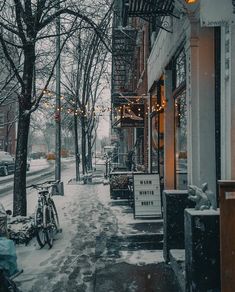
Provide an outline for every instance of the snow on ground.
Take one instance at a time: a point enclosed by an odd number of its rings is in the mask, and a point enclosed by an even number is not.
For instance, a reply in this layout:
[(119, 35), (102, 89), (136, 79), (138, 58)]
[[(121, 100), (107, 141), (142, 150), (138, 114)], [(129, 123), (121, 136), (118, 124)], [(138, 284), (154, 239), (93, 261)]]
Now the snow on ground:
[(29, 161), (30, 165), (30, 171), (34, 171), (49, 167), (50, 165), (49, 161), (48, 161), (45, 159), (33, 159)]
[[(31, 287), (33, 287), (35, 281), (37, 281), (37, 275), (41, 274), (48, 271), (52, 272), (59, 267), (52, 266), (54, 261), (58, 260), (61, 256), (65, 257), (70, 255), (71, 240), (76, 233), (76, 221), (71, 221), (71, 219), (76, 217), (76, 207), (79, 203), (78, 200), (78, 186), (74, 185), (67, 185), (66, 182), (71, 176), (70, 171), (65, 171), (65, 175), (63, 178), (65, 190), (65, 196), (54, 196), (53, 198), (55, 202), (57, 210), (59, 214), (60, 224), (62, 229), (62, 233), (57, 235), (57, 238), (54, 242), (53, 248), (49, 250), (47, 246), (40, 250), (35, 239), (27, 246), (22, 246), (24, 245), (17, 246), (17, 254), (19, 267), (23, 268), (24, 272), (18, 279), (21, 283), (25, 291), (30, 291)], [(28, 216), (34, 212), (37, 200), (37, 191), (31, 190), (28, 196)]]
[[(120, 206), (112, 206), (111, 209), (117, 219), (119, 229), (118, 230), (118, 235), (123, 235), (132, 233), (140, 233), (137, 231), (132, 229), (132, 224), (145, 222), (146, 223), (150, 223), (162, 221), (161, 219), (148, 220), (148, 219), (143, 220), (141, 219), (135, 219), (134, 216), (133, 212), (129, 213), (130, 207), (128, 206), (122, 206), (120, 209)], [(111, 208), (110, 207), (112, 204), (110, 199), (109, 190), (109, 186), (106, 186), (107, 191), (106, 192), (102, 191), (103, 186), (99, 186), (100, 190), (98, 193), (99, 200), (107, 207)], [(146, 231), (142, 231), (143, 234)]]
[(153, 250), (141, 250), (137, 251), (122, 251), (120, 252), (121, 256), (120, 261), (128, 263), (134, 265), (140, 265), (138, 266), (149, 264), (154, 264), (162, 262), (164, 262), (163, 253), (162, 251), (157, 250), (151, 251)]
[(97, 165), (105, 165), (105, 160), (101, 158), (92, 158), (92, 162), (94, 166)]
[[(46, 168), (54, 165), (55, 161), (53, 160), (48, 160), (44, 158), (40, 158), (42, 159), (33, 159), (29, 161), (30, 165), (30, 171), (34, 171)], [(61, 162), (72, 162), (74, 161), (74, 157), (69, 157), (65, 158), (61, 158)]]
[[(111, 206), (110, 202), (109, 185), (105, 186), (101, 184), (93, 185), (79, 185), (66, 184), (70, 179), (74, 177), (75, 166), (72, 162), (67, 169), (62, 172), (62, 180), (64, 183), (65, 196), (55, 196), (54, 199), (59, 215), (61, 226), (63, 232), (58, 234), (53, 246), (50, 250), (46, 247), (40, 250), (35, 239), (30, 242), (28, 246), (20, 245), (16, 246), (18, 260), (18, 264), (24, 271), (16, 280), (24, 292), (39, 291), (45, 291), (42, 285), (43, 281), (50, 279), (50, 283), (47, 287), (47, 291), (70, 291), (68, 285), (71, 274), (68, 277), (68, 273), (74, 273), (74, 269), (79, 265), (80, 274), (83, 270), (82, 276), (77, 277), (76, 287), (87, 285), (85, 291), (89, 291), (89, 278), (95, 273), (94, 271), (97, 265), (101, 264), (100, 260), (96, 260), (94, 256), (97, 247), (96, 238), (104, 233), (105, 236), (134, 234), (130, 224), (140, 222), (142, 220), (135, 220), (132, 213), (123, 213), (123, 207)], [(119, 258), (112, 260), (118, 263), (125, 262), (134, 265), (143, 265), (163, 262), (162, 251), (141, 250), (143, 251), (122, 251)], [(37, 200), (37, 193), (33, 190), (29, 190), (28, 195), (28, 215), (33, 214)], [(11, 196), (2, 197), (4, 206), (13, 202)], [(46, 162), (35, 163), (35, 167)], [(103, 246), (100, 253), (105, 253)], [(101, 247), (104, 239), (101, 239)], [(84, 291), (79, 289), (73, 291)]]

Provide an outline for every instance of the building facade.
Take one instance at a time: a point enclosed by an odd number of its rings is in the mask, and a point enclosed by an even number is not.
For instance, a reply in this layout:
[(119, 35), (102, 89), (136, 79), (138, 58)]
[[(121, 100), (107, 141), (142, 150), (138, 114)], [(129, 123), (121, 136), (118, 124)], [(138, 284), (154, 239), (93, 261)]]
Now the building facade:
[(140, 170), (147, 169), (148, 160), (147, 151), (148, 146), (147, 141), (148, 108), (147, 107), (147, 59), (149, 55), (148, 23), (140, 18), (131, 20), (129, 24), (124, 28), (122, 24), (122, 1), (115, 1), (113, 24), (112, 47), (113, 52), (112, 57), (112, 86), (111, 90), (112, 100), (112, 129), (111, 136), (116, 138), (112, 143), (116, 145), (118, 156), (115, 162), (119, 165), (119, 169), (127, 167), (128, 154), (134, 152), (135, 167)]
[[(234, 174), (234, 160), (232, 148), (233, 134), (233, 93), (234, 89), (233, 54), (234, 30), (232, 21), (215, 19), (222, 16), (214, 11), (210, 19), (206, 19), (207, 15), (206, 9), (212, 10), (207, 0), (197, 1), (185, 1), (181, 0), (173, 1), (149, 1), (117, 1), (116, 10), (119, 19), (115, 25), (123, 42), (125, 48), (129, 48), (129, 52), (125, 52), (126, 64), (122, 56), (122, 52), (114, 40), (118, 35), (113, 34), (114, 54), (119, 54), (119, 68), (113, 61), (112, 84), (112, 102), (114, 111), (113, 120), (114, 127), (119, 125), (118, 131), (124, 139), (121, 147), (124, 152), (132, 148), (139, 135), (143, 136), (141, 153), (136, 151), (137, 155), (145, 156), (143, 162), (146, 171), (159, 173), (165, 189), (186, 189), (189, 184), (200, 186), (206, 181), (215, 194), (217, 190), (217, 181), (221, 178), (232, 178)], [(142, 103), (143, 109), (137, 106), (137, 118), (139, 109), (143, 123), (133, 119), (135, 111), (130, 106), (138, 101)], [(226, 13), (231, 13), (230, 18), (234, 18), (232, 1), (226, 0), (231, 7)], [(122, 72), (128, 72), (129, 76), (124, 76)], [(124, 39), (131, 32), (133, 36)], [(138, 129), (138, 123), (141, 124), (142, 130)], [(128, 40), (132, 42), (131, 46), (127, 45)]]
[[(231, 291), (235, 290), (234, 272), (235, 264), (234, 249), (235, 239), (234, 235), (235, 189), (235, 153), (234, 149), (235, 133), (235, 28), (235, 1), (231, 0), (167, 0), (163, 1), (133, 0), (123, 0), (121, 7), (121, 23), (123, 27), (136, 28), (138, 36), (143, 30), (135, 24), (143, 21), (148, 38), (148, 55), (139, 50), (146, 62), (147, 74), (147, 87), (145, 91), (145, 107), (144, 117), (147, 164), (144, 169), (149, 173), (158, 173), (161, 179), (164, 205), (164, 244), (165, 250), (178, 247), (167, 246), (169, 242), (166, 236), (168, 212), (178, 225), (182, 223), (182, 231), (178, 237), (182, 242), (183, 253), (185, 257), (185, 271), (186, 291), (204, 291), (207, 284), (218, 292), (221, 277), (221, 291)], [(194, 209), (185, 210), (188, 206), (188, 193), (189, 186), (203, 189), (206, 182), (210, 191), (210, 201), (215, 210), (195, 214)], [(198, 275), (210, 278), (210, 273), (203, 270), (203, 265), (193, 266), (201, 255), (197, 253), (197, 260), (192, 259), (192, 248), (199, 249), (203, 246), (207, 246), (204, 251), (203, 262), (210, 264), (214, 262), (212, 269), (216, 273), (218, 280), (216, 284), (212, 276), (206, 285), (202, 277), (202, 289), (195, 288), (195, 282), (191, 284), (193, 275), (192, 270), (198, 269)], [(210, 221), (212, 225), (204, 235), (198, 238), (199, 245), (194, 243), (199, 227), (188, 224), (194, 220), (203, 222), (203, 229)], [(213, 261), (208, 261), (210, 252), (213, 248)], [(138, 71), (141, 67), (141, 63), (134, 60)], [(170, 238), (174, 238), (175, 230), (171, 230)], [(182, 196), (186, 197), (182, 208)], [(168, 207), (172, 198), (172, 208)], [(212, 240), (208, 246), (208, 240)]]

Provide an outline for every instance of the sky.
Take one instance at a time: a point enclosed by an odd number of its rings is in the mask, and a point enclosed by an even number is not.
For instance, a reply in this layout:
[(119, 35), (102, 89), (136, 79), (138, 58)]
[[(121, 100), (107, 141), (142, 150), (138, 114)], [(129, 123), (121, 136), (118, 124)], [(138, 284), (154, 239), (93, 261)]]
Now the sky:
[(105, 137), (109, 137), (110, 125), (110, 117), (106, 115), (102, 117), (101, 117), (97, 131), (97, 137), (101, 139), (101, 138)]
[[(97, 134), (98, 138), (109, 137), (110, 133), (110, 112), (107, 111), (103, 113), (103, 114), (100, 118), (99, 127), (98, 125)], [(102, 96), (98, 104), (103, 105), (106, 110), (111, 107), (111, 100), (110, 102), (111, 96), (111, 92), (108, 84), (107, 87), (104, 91), (103, 90)]]

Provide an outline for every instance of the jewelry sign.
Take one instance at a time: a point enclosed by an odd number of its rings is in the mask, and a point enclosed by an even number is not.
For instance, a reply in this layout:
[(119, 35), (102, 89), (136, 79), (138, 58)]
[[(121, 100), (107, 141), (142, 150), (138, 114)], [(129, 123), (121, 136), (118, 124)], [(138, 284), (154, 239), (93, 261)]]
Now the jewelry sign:
[(134, 217), (161, 217), (161, 202), (160, 187), (160, 183), (159, 174), (133, 174), (134, 182)]

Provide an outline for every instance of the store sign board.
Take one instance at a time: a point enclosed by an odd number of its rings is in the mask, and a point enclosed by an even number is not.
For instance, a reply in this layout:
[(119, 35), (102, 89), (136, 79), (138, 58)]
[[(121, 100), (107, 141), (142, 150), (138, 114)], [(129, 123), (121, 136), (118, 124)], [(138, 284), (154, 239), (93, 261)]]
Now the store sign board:
[(134, 181), (134, 214), (135, 218), (138, 217), (160, 217), (161, 215), (161, 200), (160, 183), (159, 174), (135, 174), (133, 175)]
[(235, 1), (233, 0), (226, 0), (220, 1), (222, 0), (201, 0), (200, 3), (200, 14), (201, 26), (207, 26), (212, 27), (235, 23)]

